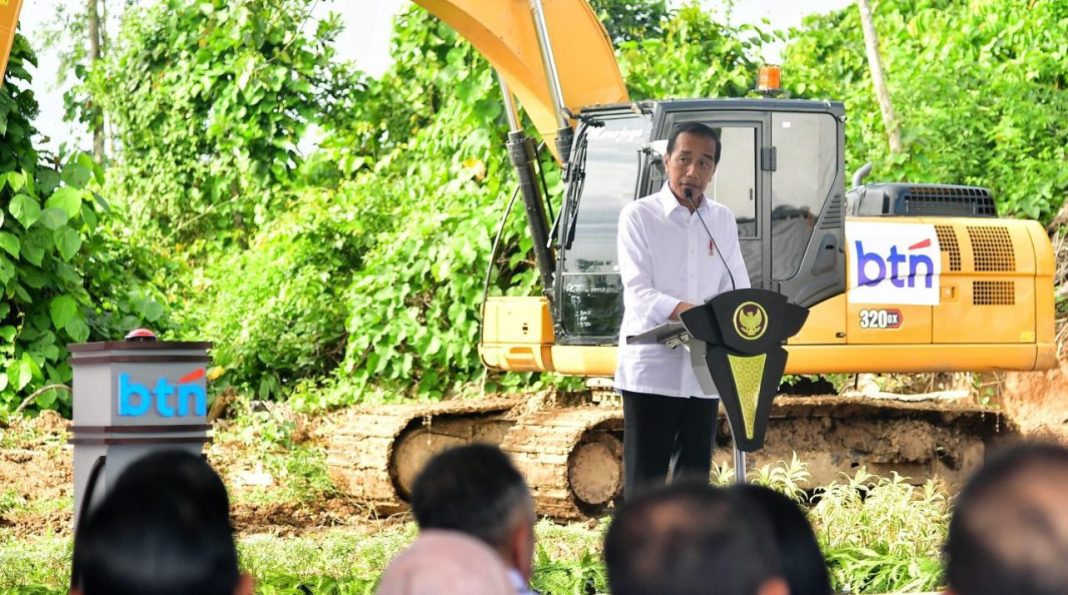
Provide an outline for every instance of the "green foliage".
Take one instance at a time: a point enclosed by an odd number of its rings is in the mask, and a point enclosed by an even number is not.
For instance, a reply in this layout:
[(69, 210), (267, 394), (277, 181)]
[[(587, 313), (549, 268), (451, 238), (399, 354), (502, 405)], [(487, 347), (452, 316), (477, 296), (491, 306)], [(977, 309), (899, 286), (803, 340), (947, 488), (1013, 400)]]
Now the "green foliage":
[(72, 549), (71, 541), (50, 536), (42, 538), (6, 538), (0, 541), (0, 593), (24, 595), (60, 595), (68, 592)]
[[(425, 116), (422, 127), (391, 136), (389, 142), (376, 145), (378, 151), (388, 151), (375, 162), (373, 170), (357, 174), (352, 192), (379, 213), (382, 224), (346, 294), (348, 343), (343, 369), (358, 386), (372, 382), (401, 388), (418, 396), (439, 396), (482, 374), (476, 351), (483, 275), (489, 263), (491, 239), (509, 193), (511, 173), (502, 148), (505, 131), (495, 79), (487, 63), (467, 44), (424, 12), (413, 9), (398, 19), (394, 41), (395, 64), (384, 81), (404, 80), (406, 86), (420, 88), (432, 101), (416, 110)], [(526, 262), (519, 262), (497, 279), (498, 288), (519, 293), (530, 293), (535, 278)], [(508, 254), (524, 253), (530, 248), (519, 217), (512, 218), (505, 239)], [(432, 98), (449, 96), (438, 105)], [(374, 117), (374, 111), (360, 117)]]
[(734, 26), (723, 24), (695, 4), (691, 4), (678, 11), (664, 22), (662, 36), (627, 41), (619, 45), (617, 53), (621, 71), (633, 100), (702, 97), (744, 97), (752, 88), (761, 62), (757, 55), (762, 45), (775, 40), (776, 36), (751, 25)]
[(217, 388), (232, 385), (256, 391), (260, 398), (273, 398), (297, 378), (327, 376), (343, 358), (346, 336), (345, 324), (348, 314), (344, 298), (354, 272), (360, 269), (367, 244), (373, 241), (371, 216), (344, 190), (307, 190), (290, 199), (287, 212), (268, 223), (250, 240), (250, 250), (228, 249), (193, 273), (193, 286), (198, 290), (196, 301), (185, 311), (182, 326), (197, 331), (214, 342), (213, 359), (226, 373), (215, 384)]
[(607, 31), (614, 45), (629, 41), (638, 41), (661, 36), (663, 32), (663, 23), (670, 15), (666, 0), (591, 0), (590, 4)]
[[(114, 338), (116, 326), (141, 320), (145, 312), (130, 306), (127, 291), (138, 288), (136, 280), (130, 278), (131, 262), (117, 263), (111, 258), (115, 245), (106, 233), (101, 233), (101, 219), (110, 216), (106, 203), (92, 188), (102, 179), (102, 172), (86, 155), (74, 154), (59, 169), (41, 160), (30, 139), (36, 133), (29, 120), (37, 114), (37, 101), (26, 85), (31, 81), (24, 65), (36, 62), (26, 39), (17, 35), (0, 98), (0, 284), (5, 298), (0, 303), (0, 412), (15, 409), (27, 395), (34, 396), (28, 410), (55, 409), (70, 413), (70, 391), (45, 387), (70, 384), (71, 376), (65, 344), (84, 342), (93, 336)], [(119, 266), (124, 267), (121, 276), (109, 275)]]
[(283, 191), (301, 160), (297, 145), (312, 119), (326, 120), (334, 107), (341, 104), (353, 80), (350, 71), (330, 62), (334, 52), (331, 42), (340, 30), (339, 20), (331, 18), (318, 22), (311, 33), (306, 30), (313, 0), (215, 0), (193, 3), (170, 0), (132, 9), (124, 17), (119, 40), (104, 62), (91, 73), (93, 95), (109, 114), (122, 147), (121, 162), (109, 171), (109, 185), (130, 202), (134, 223), (151, 237), (188, 242), (234, 238), (244, 241), (245, 235), (284, 209)]
[(963, 1), (933, 0), (882, 0), (873, 7), (889, 89), (906, 147), (903, 155), (891, 156), (879, 108), (872, 91), (857, 8), (853, 6), (837, 12), (807, 18), (786, 52), (784, 82), (795, 96), (844, 100), (847, 113), (847, 162), (852, 170), (869, 160), (875, 165), (871, 179), (982, 185), (993, 189), (1002, 214), (1049, 221), (1063, 202), (1068, 189), (1067, 153), (1068, 131), (1062, 124), (1068, 116), (1065, 39), (1068, 35), (1068, 5), (1062, 2)]
[[(790, 462), (780, 460), (772, 464), (766, 464), (758, 468), (747, 468), (746, 478), (749, 482), (764, 486), (779, 492), (800, 503), (807, 499), (806, 491), (809, 487), (811, 476), (805, 464), (793, 453)], [(712, 484), (720, 486), (728, 486), (734, 484), (736, 480), (734, 467), (726, 463), (722, 464), (716, 463), (713, 467), (710, 478)]]
[(940, 548), (945, 541), (950, 509), (943, 486), (930, 481), (920, 487), (913, 486), (895, 473), (891, 478), (881, 478), (868, 474), (862, 467), (853, 477), (818, 490), (810, 516), (831, 571), (832, 581), (838, 591), (871, 593), (934, 591), (941, 578)]

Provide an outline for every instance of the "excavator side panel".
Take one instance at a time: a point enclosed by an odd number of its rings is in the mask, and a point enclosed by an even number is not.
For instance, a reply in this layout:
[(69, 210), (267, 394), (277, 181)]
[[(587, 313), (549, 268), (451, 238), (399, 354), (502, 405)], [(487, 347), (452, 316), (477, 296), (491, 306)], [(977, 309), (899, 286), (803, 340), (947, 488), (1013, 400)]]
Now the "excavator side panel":
[[(558, 125), (542, 61), (529, 0), (414, 0), (421, 6), (448, 24), (475, 47), (503, 77), (530, 117), (546, 145), (555, 154), (555, 138)], [(564, 103), (575, 114), (585, 106), (628, 102), (628, 94), (616, 60), (611, 42), (596, 15), (584, 0), (542, 0), (553, 52), (556, 56)]]

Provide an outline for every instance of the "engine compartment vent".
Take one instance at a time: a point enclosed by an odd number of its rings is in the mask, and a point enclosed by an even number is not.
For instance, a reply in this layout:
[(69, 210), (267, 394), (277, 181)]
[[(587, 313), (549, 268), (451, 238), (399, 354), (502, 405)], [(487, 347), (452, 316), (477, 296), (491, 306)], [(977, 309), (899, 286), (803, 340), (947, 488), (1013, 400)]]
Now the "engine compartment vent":
[(936, 225), (935, 228), (941, 251), (946, 252), (949, 258), (949, 271), (961, 271), (962, 262), (959, 244), (953, 227), (946, 225)]
[(1015, 254), (1010, 234), (1005, 227), (995, 226), (967, 226), (966, 228), (972, 248), (974, 260), (974, 271), (979, 272), (1010, 272), (1016, 270)]
[(987, 188), (955, 185), (892, 183), (875, 183), (851, 190), (849, 198), (851, 214), (862, 216), (924, 216), (997, 217), (996, 206), (991, 192)]
[(973, 284), (973, 305), (1015, 305), (1015, 291), (1014, 282), (1010, 281), (975, 281)]

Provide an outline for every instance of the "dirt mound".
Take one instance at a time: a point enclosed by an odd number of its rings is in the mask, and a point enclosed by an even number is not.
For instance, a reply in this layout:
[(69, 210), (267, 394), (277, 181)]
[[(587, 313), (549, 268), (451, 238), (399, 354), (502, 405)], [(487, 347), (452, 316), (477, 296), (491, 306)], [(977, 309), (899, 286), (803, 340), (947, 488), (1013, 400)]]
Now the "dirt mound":
[(1058, 368), (1042, 372), (1013, 372), (1005, 375), (1000, 401), (1001, 408), (1017, 422), (1023, 434), (1034, 437), (1053, 439), (1068, 445), (1068, 361), (1061, 361)]

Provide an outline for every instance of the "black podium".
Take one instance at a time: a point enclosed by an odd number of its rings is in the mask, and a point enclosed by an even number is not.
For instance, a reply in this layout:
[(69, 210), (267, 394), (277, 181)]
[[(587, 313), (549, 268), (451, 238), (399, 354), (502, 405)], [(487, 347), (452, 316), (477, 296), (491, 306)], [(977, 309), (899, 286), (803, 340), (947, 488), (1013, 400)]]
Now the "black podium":
[(718, 393), (725, 409), (736, 451), (736, 467), (740, 480), (744, 480), (744, 453), (758, 450), (764, 446), (771, 405), (785, 369), (787, 353), (782, 344), (790, 337), (798, 333), (808, 316), (808, 309), (791, 303), (781, 293), (760, 289), (740, 289), (723, 293), (706, 303), (682, 313), (679, 322), (668, 323), (640, 335), (627, 338), (628, 343), (659, 343), (675, 348), (682, 346), (689, 351), (692, 366), (704, 391)]

